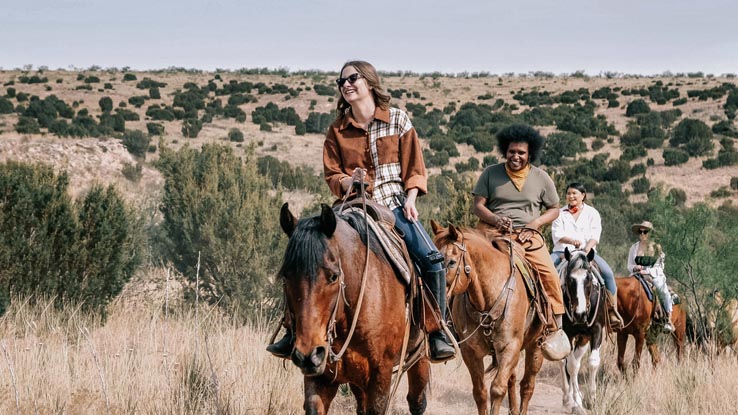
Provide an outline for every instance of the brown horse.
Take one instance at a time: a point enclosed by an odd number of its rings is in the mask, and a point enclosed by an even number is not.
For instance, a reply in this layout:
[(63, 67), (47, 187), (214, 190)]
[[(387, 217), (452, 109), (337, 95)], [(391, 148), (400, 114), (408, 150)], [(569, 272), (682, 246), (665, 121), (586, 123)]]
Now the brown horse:
[[(340, 384), (348, 383), (357, 400), (357, 414), (383, 414), (389, 411), (393, 367), (400, 357), (406, 333), (406, 287), (382, 252), (379, 243), (371, 232), (366, 233), (363, 218), (358, 214), (339, 215), (326, 205), (322, 205), (321, 215), (297, 221), (285, 203), (281, 208), (280, 223), (285, 233), (290, 236), (280, 274), (283, 281), (287, 308), (293, 315), (296, 338), (292, 361), (304, 374), (304, 409), (306, 414), (326, 414)], [(411, 414), (416, 415), (424, 413), (426, 405), (426, 388), (429, 378), (430, 362), (422, 356), (408, 371), (409, 390), (407, 398)], [(424, 334), (413, 326), (409, 334), (410, 344), (420, 344)]]
[[(454, 328), (459, 337), (462, 356), (471, 376), (473, 384), (473, 394), (479, 415), (488, 415), (490, 408), (488, 400), (491, 395), (491, 414), (499, 414), (505, 394), (509, 395), (509, 407), (512, 414), (526, 413), (535, 385), (535, 380), (543, 362), (543, 357), (539, 343), (544, 327), (527, 292), (525, 283), (519, 272), (511, 270), (509, 256), (493, 247), (483, 233), (474, 229), (453, 227), (443, 228), (432, 221), (435, 244), (444, 256), (447, 269), (447, 285), (450, 296), (455, 296), (450, 308)], [(520, 385), (520, 396), (516, 389), (516, 367), (520, 358), (521, 350), (525, 350), (525, 372)], [(492, 379), (488, 394), (485, 383), (485, 369), (483, 359), (488, 355), (492, 355)]]
[[(660, 355), (657, 342), (657, 328), (651, 326), (655, 303), (649, 300), (647, 294), (639, 281), (633, 276), (616, 278), (618, 302), (618, 310), (624, 321), (625, 326), (617, 332), (617, 346), (618, 350), (617, 365), (621, 372), (625, 372), (626, 368), (624, 358), (627, 346), (628, 336), (633, 336), (635, 340), (635, 351), (632, 366), (637, 371), (640, 366), (640, 358), (644, 344), (647, 344), (653, 365), (656, 366), (660, 361)], [(683, 353), (687, 316), (685, 310), (679, 305), (674, 305), (671, 320), (676, 330), (671, 334), (677, 351), (677, 356), (680, 361)]]

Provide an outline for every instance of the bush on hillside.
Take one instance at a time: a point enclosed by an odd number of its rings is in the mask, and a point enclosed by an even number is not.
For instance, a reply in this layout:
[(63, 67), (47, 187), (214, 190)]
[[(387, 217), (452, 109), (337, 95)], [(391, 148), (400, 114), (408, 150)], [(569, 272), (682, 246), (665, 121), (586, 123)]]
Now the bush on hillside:
[(244, 135), (243, 133), (240, 129), (236, 128), (231, 128), (228, 133), (228, 137), (229, 141), (234, 142), (244, 142)]
[(671, 146), (684, 149), (690, 156), (700, 156), (705, 155), (712, 150), (714, 146), (712, 142), (713, 133), (709, 127), (701, 120), (686, 118), (679, 123), (675, 128), (670, 141)]
[[(162, 229), (167, 241), (165, 248), (167, 256), (179, 271), (194, 284), (199, 263), (200, 299), (245, 316), (257, 314), (273, 306), (281, 294), (281, 285), (273, 283), (286, 240), (279, 226), (279, 209), (282, 194), (271, 192), (273, 186), (258, 172), (252, 148), (247, 148), (244, 160), (234, 154), (230, 147), (210, 144), (204, 144), (201, 150), (185, 147), (176, 152), (168, 147), (162, 147), (156, 166), (163, 174), (165, 181), (161, 209), (163, 216)], [(191, 288), (187, 293), (189, 298), (194, 298)]]
[(677, 148), (665, 148), (663, 154), (664, 162), (665, 166), (673, 166), (682, 164), (687, 162), (689, 158), (689, 154), (685, 151)]
[(150, 137), (142, 131), (136, 130), (126, 130), (123, 135), (122, 142), (125, 148), (133, 155), (137, 157), (145, 158), (150, 142)]
[(100, 309), (119, 293), (141, 262), (141, 224), (114, 188), (95, 186), (75, 203), (68, 194), (68, 176), (64, 173), (57, 176), (51, 167), (10, 162), (0, 165), (0, 190), (4, 203), (0, 205), (0, 236), (4, 242), (0, 246), (0, 266), (3, 270), (3, 277), (0, 281), (1, 297), (36, 295), (54, 297), (59, 305), (68, 303), (77, 304), (89, 309)]
[(106, 96), (101, 98), (100, 97), (99, 103), (98, 101), (100, 107), (103, 112), (107, 112), (112, 111), (113, 107), (113, 102), (111, 98)]
[(158, 135), (156, 136), (161, 136), (165, 133), (165, 128), (162, 124), (158, 123), (148, 122), (146, 125), (148, 134), (151, 136)]
[(651, 110), (648, 104), (645, 100), (641, 99), (636, 99), (631, 101), (626, 108), (626, 116), (631, 117), (640, 114), (644, 114), (650, 112)]

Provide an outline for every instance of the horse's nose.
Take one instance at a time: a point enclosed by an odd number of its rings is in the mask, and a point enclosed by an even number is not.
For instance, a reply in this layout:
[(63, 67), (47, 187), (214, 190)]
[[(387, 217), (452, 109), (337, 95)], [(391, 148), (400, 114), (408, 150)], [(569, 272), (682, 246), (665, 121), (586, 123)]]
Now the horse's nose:
[(293, 363), (307, 376), (316, 376), (322, 374), (325, 368), (327, 360), (326, 346), (317, 346), (310, 351), (306, 356), (297, 348), (293, 351), (292, 358)]

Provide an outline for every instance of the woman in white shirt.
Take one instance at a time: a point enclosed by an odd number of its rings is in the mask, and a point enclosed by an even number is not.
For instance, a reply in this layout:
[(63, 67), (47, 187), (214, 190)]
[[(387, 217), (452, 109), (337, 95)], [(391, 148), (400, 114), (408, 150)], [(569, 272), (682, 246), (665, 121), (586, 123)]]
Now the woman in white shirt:
[(633, 244), (629, 251), (628, 262), (627, 266), (630, 273), (634, 274), (638, 273), (651, 276), (654, 285), (660, 296), (662, 303), (667, 314), (666, 322), (664, 326), (664, 330), (669, 331), (674, 331), (674, 327), (671, 322), (671, 317), (673, 304), (672, 297), (666, 282), (666, 277), (664, 271), (664, 261), (665, 255), (660, 245), (649, 239), (649, 234), (653, 229), (652, 223), (648, 221), (643, 221), (642, 223), (632, 225), (631, 229), (634, 234), (638, 235), (639, 241)]
[(609, 311), (610, 324), (615, 328), (622, 327), (623, 322), (617, 311), (617, 290), (612, 269), (606, 261), (597, 253), (595, 248), (599, 242), (602, 230), (601, 219), (600, 215), (595, 208), (585, 203), (587, 194), (586, 189), (582, 183), (574, 182), (568, 185), (566, 195), (567, 206), (561, 208), (558, 218), (552, 223), (552, 237), (554, 246), (551, 257), (556, 267), (561, 262), (565, 249), (569, 247), (569, 251), (582, 250), (589, 254), (590, 250), (595, 250), (594, 260), (598, 266), (608, 292), (608, 296), (612, 306)]

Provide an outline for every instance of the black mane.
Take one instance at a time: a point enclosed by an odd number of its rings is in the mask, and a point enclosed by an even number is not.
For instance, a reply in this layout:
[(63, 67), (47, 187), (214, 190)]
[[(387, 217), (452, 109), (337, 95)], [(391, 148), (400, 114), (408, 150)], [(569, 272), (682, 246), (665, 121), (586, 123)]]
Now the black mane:
[[(328, 239), (321, 229), (320, 214), (304, 219), (300, 219), (288, 242), (279, 275), (289, 279), (304, 276), (312, 280), (317, 276), (318, 270), (323, 263), (323, 258), (328, 246)], [(362, 214), (358, 212), (351, 212), (344, 215), (335, 214), (338, 220), (344, 220), (358, 233), (363, 245), (366, 246), (367, 236), (365, 221)], [(369, 232), (370, 248), (376, 255), (386, 262), (388, 261), (378, 240), (373, 232)]]

